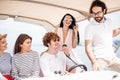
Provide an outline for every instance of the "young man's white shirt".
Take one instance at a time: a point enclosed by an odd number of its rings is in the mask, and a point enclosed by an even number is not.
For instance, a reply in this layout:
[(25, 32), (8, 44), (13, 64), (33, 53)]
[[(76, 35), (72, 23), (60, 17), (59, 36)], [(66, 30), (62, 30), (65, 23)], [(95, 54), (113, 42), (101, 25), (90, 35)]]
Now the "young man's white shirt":
[(46, 52), (40, 57), (40, 63), (42, 72), (44, 76), (56, 76), (55, 71), (59, 72), (60, 70), (61, 74), (59, 75), (64, 75), (64, 73), (66, 70), (66, 65), (68, 65), (70, 67), (74, 65), (75, 65), (75, 64), (71, 62), (72, 61), (68, 59), (62, 51), (59, 51), (56, 55), (50, 54)]

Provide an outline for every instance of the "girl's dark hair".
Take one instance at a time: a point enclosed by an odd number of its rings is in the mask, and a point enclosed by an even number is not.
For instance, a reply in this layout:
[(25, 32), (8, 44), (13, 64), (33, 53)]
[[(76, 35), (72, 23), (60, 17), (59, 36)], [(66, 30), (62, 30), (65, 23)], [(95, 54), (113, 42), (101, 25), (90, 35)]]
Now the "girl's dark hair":
[(77, 31), (78, 42), (76, 43), (79, 44), (80, 42), (80, 38), (79, 31)]
[(102, 8), (102, 12), (105, 8), (105, 11), (106, 9), (105, 14), (107, 13), (107, 8), (105, 3), (99, 0), (94, 0), (91, 5), (89, 12), (92, 13), (93, 13), (92, 10), (93, 7), (97, 6)]
[(14, 54), (15, 54), (21, 51), (21, 49), (20, 45), (24, 43), (23, 42), (27, 39), (31, 39), (32, 41), (32, 39), (29, 35), (25, 34), (20, 34), (17, 39), (15, 43), (14, 50)]
[(76, 25), (76, 21), (75, 18), (70, 14), (68, 13), (64, 15), (60, 23), (60, 27), (63, 27), (63, 21), (66, 16), (71, 16), (72, 20), (72, 22), (70, 26), (69, 25), (69, 29), (74, 29), (72, 28)]

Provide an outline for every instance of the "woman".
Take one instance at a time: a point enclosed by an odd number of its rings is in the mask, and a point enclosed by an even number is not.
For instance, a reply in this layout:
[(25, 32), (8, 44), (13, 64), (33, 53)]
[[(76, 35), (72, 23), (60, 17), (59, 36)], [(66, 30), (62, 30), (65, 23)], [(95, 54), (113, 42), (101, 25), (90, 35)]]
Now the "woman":
[[(5, 80), (13, 80), (11, 76), (10, 77), (11, 69), (11, 61), (12, 57), (11, 57), (10, 53), (5, 52), (5, 51), (7, 48), (7, 43), (6, 38), (7, 34), (2, 34), (4, 35), (0, 34), (0, 72), (4, 77), (5, 78), (7, 79)], [(1, 77), (0, 79), (1, 80)], [(4, 80), (4, 79), (3, 78), (3, 80)]]
[(20, 80), (26, 78), (39, 77), (40, 66), (39, 61), (39, 56), (37, 52), (31, 50), (31, 47), (32, 39), (29, 35), (25, 34), (20, 34), (17, 39), (14, 47), (14, 55), (12, 61), (12, 75), (14, 79), (15, 80)]
[(78, 27), (78, 24), (77, 26), (76, 21), (74, 17), (70, 14), (65, 14), (62, 19), (60, 23), (60, 24), (59, 28), (57, 28), (55, 29), (55, 33), (57, 33), (59, 35), (60, 39), (60, 45), (61, 45), (60, 49), (62, 49), (62, 45), (65, 44), (69, 47), (67, 48), (76, 48), (77, 45), (79, 41)]
[[(55, 29), (55, 33), (57, 33), (59, 35), (60, 39), (60, 45), (59, 49), (61, 50), (68, 49), (72, 58), (79, 63), (83, 63), (81, 61), (77, 56), (73, 48), (77, 48), (76, 47), (79, 42), (79, 38), (78, 25), (77, 26), (76, 21), (74, 17), (70, 14), (65, 14), (62, 19), (60, 23), (60, 24), (59, 28), (57, 28)], [(65, 45), (66, 45), (66, 47), (61, 47)]]

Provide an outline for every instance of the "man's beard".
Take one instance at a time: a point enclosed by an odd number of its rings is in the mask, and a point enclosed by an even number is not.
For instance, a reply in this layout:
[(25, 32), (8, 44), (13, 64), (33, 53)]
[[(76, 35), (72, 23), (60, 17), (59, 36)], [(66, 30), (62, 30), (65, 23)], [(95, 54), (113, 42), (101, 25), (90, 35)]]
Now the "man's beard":
[(97, 22), (101, 22), (102, 21), (104, 17), (96, 17), (94, 18)]

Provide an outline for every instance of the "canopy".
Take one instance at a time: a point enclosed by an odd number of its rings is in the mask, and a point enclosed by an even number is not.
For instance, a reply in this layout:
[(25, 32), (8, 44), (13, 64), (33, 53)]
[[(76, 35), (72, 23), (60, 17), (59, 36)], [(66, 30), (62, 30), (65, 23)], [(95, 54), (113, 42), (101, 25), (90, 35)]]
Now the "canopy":
[[(89, 8), (93, 0), (0, 0), (0, 17), (1, 19), (5, 19), (9, 17), (11, 17), (15, 19), (16, 20), (28, 22), (38, 24), (44, 26), (47, 30), (51, 30), (59, 24), (61, 19), (66, 13), (70, 13), (71, 14), (75, 17), (77, 21), (81, 21), (87, 19), (89, 16)], [(119, 11), (120, 9), (120, 0), (101, 0), (105, 2), (108, 8), (108, 13), (115, 12), (115, 11)]]

